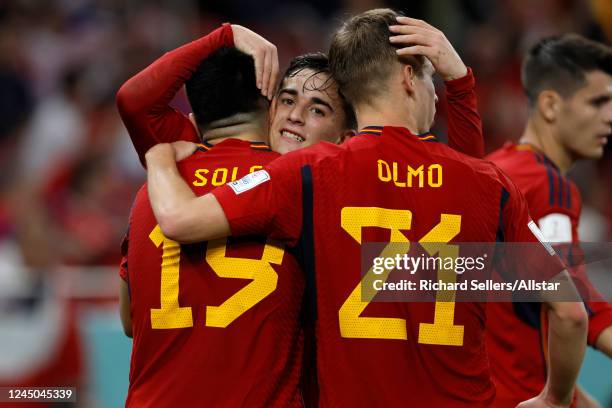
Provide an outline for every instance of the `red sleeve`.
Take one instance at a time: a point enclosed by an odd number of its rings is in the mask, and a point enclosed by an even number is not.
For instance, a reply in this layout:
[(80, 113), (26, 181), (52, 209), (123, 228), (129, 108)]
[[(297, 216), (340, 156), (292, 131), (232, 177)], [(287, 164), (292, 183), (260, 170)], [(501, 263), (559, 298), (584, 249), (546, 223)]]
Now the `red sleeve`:
[(589, 322), (587, 342), (590, 346), (594, 347), (601, 332), (612, 325), (612, 306), (606, 302), (587, 302), (586, 304), (589, 315)]
[(475, 90), (475, 79), (472, 70), (468, 66), (468, 73), (464, 77), (445, 82), (446, 88), (446, 95), (448, 114), (448, 130), (449, 146), (456, 150), (471, 156), (478, 158), (484, 157), (484, 142), (481, 119), (477, 109), (477, 100)]
[(510, 179), (502, 175), (504, 187), (500, 204), (502, 213), (500, 219), (500, 227), (505, 247), (503, 252), (506, 262), (510, 263), (517, 279), (531, 279), (539, 281), (551, 279), (567, 267), (557, 255), (554, 250), (549, 244), (544, 242), (543, 236), (537, 225), (532, 220), (529, 213), (527, 202), (520, 191)]
[[(605, 301), (604, 297), (595, 287), (589, 279), (587, 274), (586, 267), (582, 260), (570, 269), (570, 273), (577, 288), (582, 297), (589, 316), (589, 321), (587, 342), (590, 346), (594, 347), (601, 332), (608, 327), (612, 325), (612, 305)], [(580, 250), (576, 248), (575, 252)]]
[(227, 184), (212, 191), (222, 207), (230, 225), (232, 235), (238, 236), (245, 235), (263, 235), (284, 241), (290, 246), (296, 245), (301, 233), (302, 217), (302, 174), (297, 160), (293, 160), (294, 154), (290, 153), (272, 162), (262, 170), (250, 174), (237, 181)]
[(117, 93), (116, 101), (119, 112), (141, 161), (144, 166), (144, 156), (150, 147), (160, 142), (170, 142), (178, 140), (198, 141), (196, 132), (188, 118), (168, 105), (181, 87), (190, 77), (200, 62), (217, 49), (223, 46), (233, 46), (233, 36), (231, 27), (228, 23), (223, 26), (203, 37), (165, 54), (145, 69), (124, 83)]

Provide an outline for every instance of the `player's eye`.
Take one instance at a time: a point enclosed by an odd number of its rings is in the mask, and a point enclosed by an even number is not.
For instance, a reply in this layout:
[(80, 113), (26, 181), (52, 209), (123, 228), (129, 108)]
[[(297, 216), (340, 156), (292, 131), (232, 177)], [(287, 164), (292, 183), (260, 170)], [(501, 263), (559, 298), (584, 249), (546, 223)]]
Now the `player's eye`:
[(294, 104), (294, 100), (292, 98), (284, 97), (285, 98), (281, 98), (281, 103), (285, 105), (290, 106)]
[(599, 108), (603, 106), (608, 103), (611, 99), (610, 96), (604, 95), (591, 100), (591, 103), (594, 107)]
[(310, 110), (313, 113), (318, 116), (325, 116), (325, 112), (324, 110), (317, 107), (311, 107)]

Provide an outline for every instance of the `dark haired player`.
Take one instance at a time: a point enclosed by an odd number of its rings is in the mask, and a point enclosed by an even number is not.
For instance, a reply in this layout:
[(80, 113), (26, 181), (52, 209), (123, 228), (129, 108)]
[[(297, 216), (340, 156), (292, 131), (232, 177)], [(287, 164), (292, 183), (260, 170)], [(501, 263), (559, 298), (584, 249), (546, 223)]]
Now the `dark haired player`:
[[(285, 240), (289, 246), (299, 246), (312, 262), (304, 268), (307, 276), (315, 277), (317, 354), (321, 406), (343, 407), (400, 406), (472, 407), (491, 406), (494, 395), (484, 344), (484, 309), (482, 304), (445, 302), (428, 303), (370, 302), (362, 297), (360, 250), (362, 242), (431, 242), (494, 241), (500, 230), (509, 241), (537, 243), (524, 200), (511, 182), (491, 164), (464, 156), (441, 144), (427, 132), (434, 117), (436, 99), (432, 81), (433, 63), (445, 79), (463, 77), (466, 70), (442, 34), (425, 23), (409, 19), (399, 20), (422, 33), (408, 41), (427, 48), (416, 53), (430, 56), (432, 63), (423, 58), (397, 57), (396, 49), (389, 45), (389, 25), (395, 25), (397, 14), (389, 10), (373, 10), (350, 19), (335, 36), (330, 53), (331, 71), (347, 100), (353, 104), (361, 133), (341, 145), (324, 143), (283, 156), (259, 172), (196, 198), (179, 176), (174, 160), (191, 152), (185, 144), (159, 144), (147, 153), (149, 192), (155, 215), (165, 233), (184, 243), (221, 236), (258, 233)], [(564, 364), (555, 363), (553, 380), (547, 390), (562, 402), (571, 392), (584, 350), (586, 315), (581, 303), (551, 303), (552, 347), (564, 347)], [(543, 257), (533, 268), (550, 277), (562, 268), (560, 262), (540, 245)], [(408, 166), (422, 170), (422, 182), (406, 180)], [(392, 179), (378, 169), (382, 161), (397, 170)], [(360, 72), (367, 66), (368, 75), (352, 81), (346, 71)]]
[[(321, 140), (338, 141), (351, 134), (356, 126), (353, 110), (339, 94), (335, 82), (330, 79), (329, 60), (325, 54), (315, 53), (294, 58), (284, 75), (277, 97), (273, 101), (271, 117), (270, 141), (274, 149), (282, 153), (314, 144)], [(230, 45), (230, 39), (218, 31), (163, 57), (123, 86), (117, 96), (119, 110), (141, 159), (147, 148), (159, 141), (192, 140), (198, 136), (182, 115), (167, 106), (177, 89), (200, 59), (220, 45)], [(446, 83), (449, 106), (450, 145), (474, 155), (482, 155), (483, 147), (480, 120), (475, 108), (474, 79), (469, 70), (468, 75)], [(216, 89), (207, 90), (206, 86), (190, 88), (190, 99), (200, 92), (212, 92)], [(223, 103), (228, 94), (221, 94), (208, 97), (216, 103)], [(239, 37), (236, 45), (249, 52), (243, 41)], [(200, 134), (206, 139), (211, 138), (211, 132)], [(197, 114), (198, 106), (192, 106)], [(257, 65), (258, 58), (254, 55)], [(459, 59), (458, 64), (463, 65)]]
[[(602, 156), (604, 147), (612, 130), (612, 48), (579, 36), (569, 35), (545, 38), (530, 48), (523, 65), (522, 81), (529, 101), (529, 118), (519, 144), (510, 143), (487, 156), (510, 176), (527, 199), (531, 215), (549, 242), (560, 245), (561, 252), (568, 256), (568, 263), (579, 262), (578, 238), (578, 224), (581, 208), (581, 197), (576, 185), (564, 175), (579, 158), (596, 159)], [(547, 325), (545, 306), (539, 303), (495, 303), (490, 306), (488, 345), (491, 356), (491, 367), (497, 387), (496, 407), (514, 407), (518, 402), (538, 393), (546, 383), (548, 353), (546, 349)], [(578, 265), (570, 270), (584, 291), (589, 318), (588, 344), (612, 357), (612, 307), (603, 300), (587, 279), (583, 265)]]
[[(164, 236), (152, 213), (145, 185), (138, 193), (131, 212), (129, 233), (123, 245), (124, 259), (121, 275), (125, 281), (121, 295), (122, 319), (126, 333), (134, 335), (127, 407), (283, 407), (302, 406), (302, 398), (299, 386), (303, 343), (299, 317), (304, 282), (294, 258), (285, 252), (284, 248), (265, 238), (223, 239), (183, 246)], [(234, 48), (220, 48), (212, 53), (203, 53), (201, 44), (192, 43), (167, 54), (125, 85), (120, 93), (119, 102), (130, 92), (139, 92), (158, 102), (157, 114), (162, 115), (166, 132), (199, 134), (203, 141), (196, 152), (179, 164), (180, 173), (195, 194), (201, 195), (219, 186), (257, 170), (278, 156), (264, 143), (267, 126), (268, 102), (256, 87), (253, 58)], [(187, 118), (168, 107), (167, 103), (185, 81), (189, 100), (193, 109), (196, 128)], [(139, 125), (132, 105), (124, 106), (120, 103), (121, 112), (130, 132), (153, 132), (151, 128)], [(230, 43), (232, 30), (245, 30), (240, 27), (225, 26), (201, 41)], [(244, 36), (235, 42), (244, 46)], [(146, 75), (155, 70), (159, 77)], [(252, 32), (247, 39), (258, 40)]]

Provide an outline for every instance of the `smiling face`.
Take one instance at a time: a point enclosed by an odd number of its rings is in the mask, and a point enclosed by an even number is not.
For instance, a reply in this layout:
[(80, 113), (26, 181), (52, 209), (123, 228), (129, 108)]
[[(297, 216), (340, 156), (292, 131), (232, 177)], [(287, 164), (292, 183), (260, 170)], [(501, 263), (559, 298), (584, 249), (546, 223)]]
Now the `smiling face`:
[(612, 130), (612, 76), (600, 71), (593, 71), (585, 74), (586, 84), (575, 92), (568, 98), (562, 99), (562, 103), (558, 121), (556, 125), (558, 141), (577, 159), (582, 158), (599, 159), (603, 154), (604, 147)]
[(284, 78), (278, 95), (274, 98), (271, 113), (270, 142), (273, 150), (282, 154), (309, 146), (321, 141), (338, 142), (351, 131), (346, 128), (346, 121), (343, 102), (338, 93), (338, 87), (330, 78), (327, 73), (317, 73), (310, 69), (302, 69), (296, 73)]

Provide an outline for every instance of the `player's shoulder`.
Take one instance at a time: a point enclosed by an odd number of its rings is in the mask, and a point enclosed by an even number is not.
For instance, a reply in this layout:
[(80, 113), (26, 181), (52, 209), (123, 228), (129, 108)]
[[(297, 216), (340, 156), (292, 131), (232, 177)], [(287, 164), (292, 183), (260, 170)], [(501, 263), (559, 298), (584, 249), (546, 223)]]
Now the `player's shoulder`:
[(528, 200), (531, 211), (536, 212), (547, 212), (555, 210), (572, 211), (577, 208), (580, 198), (578, 190), (574, 183), (562, 174), (558, 167), (544, 154), (528, 144), (508, 143), (501, 148), (491, 153), (487, 158), (492, 161), (502, 169), (515, 183)]
[(519, 184), (523, 188), (528, 188), (532, 186), (539, 188), (547, 181), (548, 173), (557, 172), (556, 167), (541, 153), (528, 144), (519, 144), (512, 142), (508, 142), (500, 148), (487, 155), (486, 159), (492, 161)]
[(250, 142), (232, 138), (228, 138), (216, 144), (204, 143), (199, 144), (195, 152), (189, 157), (179, 163), (179, 167), (188, 167), (202, 163), (215, 164), (219, 162), (224, 164), (229, 163), (239, 163), (244, 160), (257, 160), (264, 165), (280, 156), (279, 154), (271, 150), (270, 146), (264, 142)]

